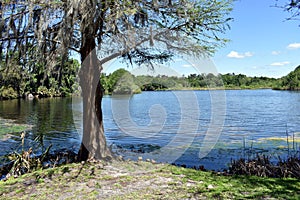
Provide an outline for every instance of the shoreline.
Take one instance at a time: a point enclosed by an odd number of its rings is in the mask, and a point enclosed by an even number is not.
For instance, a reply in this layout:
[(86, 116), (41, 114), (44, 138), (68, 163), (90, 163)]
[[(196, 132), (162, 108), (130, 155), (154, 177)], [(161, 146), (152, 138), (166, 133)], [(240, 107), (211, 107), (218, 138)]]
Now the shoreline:
[[(229, 87), (206, 88), (190, 88), (186, 87), (188, 88), (174, 88), (166, 89), (148, 90), (144, 90), (140, 92), (129, 94), (119, 94), (122, 95), (129, 95), (140, 94), (144, 92), (154, 92), (173, 91), (214, 91), (223, 90), (227, 91), (234, 90), (266, 90), (285, 91), (289, 91), (296, 92), (300, 91), (300, 89), (290, 90), (292, 89), (282, 88), (263, 87), (259, 88), (253, 88)], [(11, 99), (0, 98), (0, 101), (19, 100), (24, 100), (35, 101), (41, 99), (46, 99), (65, 98), (79, 97), (82, 95), (75, 94), (74, 95), (64, 96), (59, 96), (39, 97), (35, 97), (31, 99), (29, 98), (24, 97), (10, 98)], [(111, 95), (113, 94), (105, 92), (104, 95), (112, 96)]]
[[(261, 175), (256, 173), (261, 173), (262, 170), (254, 170), (263, 167), (268, 167), (269, 173), (268, 177), (284, 177), (293, 173), (295, 178), (296, 177), (300, 178), (300, 151), (292, 148), (286, 153), (286, 156), (277, 157), (273, 156), (270, 150), (244, 148), (235, 150), (240, 151), (244, 151), (244, 156), (231, 157), (230, 162), (228, 159), (227, 167), (223, 168), (214, 169), (205, 164), (200, 162), (196, 162), (192, 164), (187, 162), (170, 162), (150, 159), (152, 157), (143, 158), (144, 153), (136, 153), (132, 150), (127, 150), (119, 149), (124, 153), (122, 154), (117, 151), (113, 151), (114, 159), (112, 160), (121, 160), (125, 162), (129, 161), (134, 162), (138, 162), (144, 160), (147, 162), (154, 164), (166, 164), (178, 167), (218, 173), (232, 175), (244, 174), (251, 175)], [(47, 169), (68, 164), (77, 163), (77, 154), (75, 151), (66, 149), (67, 148), (50, 150), (52, 146), (51, 144), (45, 151), (38, 154), (33, 153), (30, 147), (28, 151), (24, 150), (20, 153), (12, 152), (4, 157), (11, 158), (0, 164), (0, 181), (10, 174), (23, 171), (22, 174), (32, 173), (41, 169)], [(282, 167), (286, 169), (278, 173), (278, 167)], [(246, 169), (254, 168), (250, 172)], [(23, 157), (28, 153), (29, 157)], [(283, 152), (288, 150), (283, 148)], [(278, 138), (270, 138), (273, 139), (278, 140)], [(21, 156), (23, 161), (19, 160)], [(210, 163), (214, 163), (213, 159)], [(13, 164), (17, 162), (17, 166)], [(126, 150), (128, 155), (125, 154)], [(15, 160), (11, 159), (15, 157)], [(130, 152), (135, 154), (130, 154)], [(238, 168), (242, 169), (237, 170)]]

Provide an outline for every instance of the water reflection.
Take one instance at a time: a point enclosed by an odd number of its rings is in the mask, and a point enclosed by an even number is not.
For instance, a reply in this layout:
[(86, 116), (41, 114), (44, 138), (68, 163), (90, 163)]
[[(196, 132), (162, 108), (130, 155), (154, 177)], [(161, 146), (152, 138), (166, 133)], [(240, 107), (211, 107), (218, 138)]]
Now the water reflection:
[[(41, 146), (40, 150), (47, 147), (51, 144), (53, 144), (53, 149), (66, 148), (75, 149), (79, 144), (78, 135), (73, 123), (72, 110), (71, 108), (72, 98), (47, 98), (49, 99), (27, 100), (22, 100), (0, 101), (0, 108), (1, 118), (6, 119), (14, 120), (14, 123), (19, 124), (27, 124), (32, 126), (32, 129), (26, 133), (25, 148), (32, 146), (37, 147)], [(13, 151), (20, 149), (20, 133), (17, 132), (7, 133), (14, 136), (7, 140), (0, 141), (1, 148), (0, 155), (4, 155)]]

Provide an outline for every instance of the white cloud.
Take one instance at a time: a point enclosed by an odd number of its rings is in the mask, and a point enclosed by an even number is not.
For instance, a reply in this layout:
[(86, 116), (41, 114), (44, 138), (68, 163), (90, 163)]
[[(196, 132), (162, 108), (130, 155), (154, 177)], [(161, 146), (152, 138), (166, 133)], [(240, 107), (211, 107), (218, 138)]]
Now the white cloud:
[(272, 51), (272, 55), (278, 55), (282, 52), (279, 51)]
[(240, 53), (239, 53), (235, 51), (231, 51), (227, 56), (227, 57), (232, 58), (241, 58), (239, 59), (247, 57), (252, 57), (253, 55), (254, 54), (250, 52)]
[(290, 62), (286, 61), (284, 62), (275, 62), (269, 65), (272, 66), (284, 66), (290, 64)]
[(290, 44), (286, 47), (289, 49), (299, 49), (300, 47), (300, 43), (293, 43), (291, 44)]

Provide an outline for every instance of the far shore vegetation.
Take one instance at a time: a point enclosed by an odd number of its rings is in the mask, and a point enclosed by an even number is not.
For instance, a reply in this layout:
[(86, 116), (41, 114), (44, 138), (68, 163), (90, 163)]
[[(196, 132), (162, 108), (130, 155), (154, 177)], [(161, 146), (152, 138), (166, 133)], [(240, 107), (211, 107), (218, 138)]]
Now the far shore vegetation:
[[(183, 90), (203, 90), (226, 89), (265, 89), (288, 90), (300, 90), (300, 65), (294, 70), (287, 75), (280, 78), (258, 77), (251, 77), (241, 74), (230, 73), (224, 74), (191, 74), (187, 76), (178, 77), (174, 76), (158, 75), (159, 76), (141, 75), (135, 76), (125, 69), (119, 69), (110, 74), (101, 74), (101, 80), (105, 94), (128, 94), (139, 93), (143, 91)], [(79, 81), (77, 75), (80, 66), (77, 60), (71, 59), (62, 66), (58, 65), (51, 73), (46, 73), (42, 67), (33, 71), (24, 70), (21, 66), (8, 67), (0, 64), (0, 100), (7, 99), (26, 98), (31, 96), (40, 98), (47, 97), (62, 97), (79, 94)]]
[(294, 70), (287, 75), (280, 78), (256, 77), (251, 77), (241, 74), (228, 73), (226, 74), (218, 74), (216, 75), (211, 73), (207, 74), (191, 74), (187, 76), (178, 77), (174, 76), (158, 75), (159, 76), (141, 75), (135, 76), (126, 70), (124, 69), (119, 69), (110, 74), (102, 74), (101, 78), (102, 84), (106, 94), (140, 93), (142, 91), (185, 90), (203, 90), (226, 89), (266, 89), (289, 90), (300, 90), (300, 65)]

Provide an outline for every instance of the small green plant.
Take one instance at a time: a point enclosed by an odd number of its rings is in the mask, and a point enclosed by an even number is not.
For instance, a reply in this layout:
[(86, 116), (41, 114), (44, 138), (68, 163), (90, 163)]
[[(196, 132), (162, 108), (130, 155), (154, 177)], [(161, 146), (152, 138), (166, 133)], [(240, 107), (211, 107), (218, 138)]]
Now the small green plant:
[(32, 149), (31, 148), (27, 151), (22, 151), (22, 153), (14, 152), (9, 158), (12, 160), (14, 160), (14, 163), (12, 168), (10, 172), (12, 173), (10, 174), (16, 175), (18, 176), (30, 171), (30, 154), (32, 153)]
[(50, 149), (52, 145), (50, 145), (40, 157), (32, 157), (33, 151), (34, 150), (30, 147), (26, 152), (24, 149), (25, 136), (26, 134), (27, 133), (23, 132), (21, 134), (21, 140), (22, 150), (20, 154), (16, 151), (8, 156), (8, 157), (12, 162), (13, 160), (13, 165), (10, 171), (9, 175), (19, 176), (26, 173), (30, 172), (34, 169), (38, 169), (42, 167), (42, 163), (47, 155), (49, 154)]

